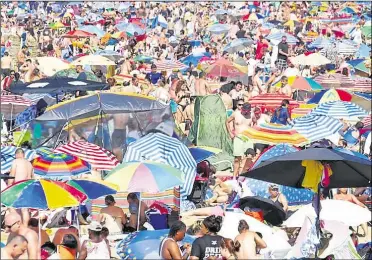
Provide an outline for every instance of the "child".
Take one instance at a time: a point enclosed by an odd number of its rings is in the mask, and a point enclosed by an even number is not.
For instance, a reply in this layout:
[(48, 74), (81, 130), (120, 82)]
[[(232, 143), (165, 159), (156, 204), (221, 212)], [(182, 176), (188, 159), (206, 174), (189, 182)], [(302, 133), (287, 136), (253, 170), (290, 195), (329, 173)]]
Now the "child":
[(100, 235), (103, 240), (105, 240), (105, 241), (109, 247), (110, 245), (110, 244), (107, 238), (109, 235), (109, 231), (107, 227), (102, 227), (101, 234), (102, 235)]

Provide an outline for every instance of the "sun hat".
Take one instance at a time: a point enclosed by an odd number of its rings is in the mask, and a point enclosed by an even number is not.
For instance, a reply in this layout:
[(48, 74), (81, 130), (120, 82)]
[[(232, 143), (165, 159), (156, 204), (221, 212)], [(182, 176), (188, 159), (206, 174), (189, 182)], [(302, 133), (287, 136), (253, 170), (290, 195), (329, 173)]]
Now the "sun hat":
[(94, 231), (101, 231), (102, 229), (102, 225), (96, 221), (92, 221), (89, 225), (88, 228), (89, 230)]

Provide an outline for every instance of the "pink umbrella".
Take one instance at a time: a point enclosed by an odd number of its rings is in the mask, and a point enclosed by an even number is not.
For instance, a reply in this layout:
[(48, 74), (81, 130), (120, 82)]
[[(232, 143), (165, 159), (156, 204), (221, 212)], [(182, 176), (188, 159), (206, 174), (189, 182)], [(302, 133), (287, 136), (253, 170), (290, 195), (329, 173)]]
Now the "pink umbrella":
[(212, 64), (207, 67), (205, 71), (209, 77), (235, 77), (242, 76), (245, 74), (239, 70), (233, 63), (225, 59), (221, 58)]
[(80, 30), (73, 30), (75, 31), (71, 31), (63, 35), (62, 36), (62, 37), (69, 38), (79, 38), (90, 37), (94, 36), (93, 34)]

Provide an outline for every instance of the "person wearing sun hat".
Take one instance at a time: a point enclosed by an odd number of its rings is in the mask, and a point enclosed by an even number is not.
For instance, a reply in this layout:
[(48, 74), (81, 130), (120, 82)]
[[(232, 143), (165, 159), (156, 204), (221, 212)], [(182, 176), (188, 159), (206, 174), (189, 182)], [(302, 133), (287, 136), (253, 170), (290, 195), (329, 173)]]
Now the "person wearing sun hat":
[(101, 236), (102, 226), (99, 222), (95, 221), (93, 221), (89, 224), (88, 229), (89, 239), (83, 242), (79, 255), (79, 259), (110, 259), (111, 255), (110, 254), (110, 248), (108, 244), (106, 242)]

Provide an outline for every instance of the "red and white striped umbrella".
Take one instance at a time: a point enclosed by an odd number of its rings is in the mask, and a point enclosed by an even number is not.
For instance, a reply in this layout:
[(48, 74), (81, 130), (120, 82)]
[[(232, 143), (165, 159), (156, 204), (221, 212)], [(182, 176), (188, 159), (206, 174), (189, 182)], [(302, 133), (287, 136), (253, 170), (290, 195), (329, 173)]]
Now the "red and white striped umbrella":
[(371, 118), (372, 116), (370, 115), (367, 116), (361, 121), (366, 129), (371, 129), (371, 120), (372, 122)]
[(371, 92), (371, 87), (372, 82), (370, 78), (360, 77), (356, 77), (354, 80), (354, 85), (355, 86), (351, 87), (351, 90), (363, 92)]
[(76, 156), (90, 163), (92, 167), (98, 170), (110, 170), (116, 167), (119, 163), (116, 157), (109, 151), (94, 144), (84, 141), (75, 141), (59, 147), (54, 150), (54, 152), (59, 153), (64, 153)]
[(22, 112), (33, 103), (28, 99), (21, 96), (15, 95), (1, 95), (0, 97), (1, 109), (1, 113), (8, 119), (17, 117), (16, 116), (16, 115)]
[[(176, 70), (181, 70), (186, 68), (188, 67), (184, 64), (178, 61), (155, 61), (154, 63), (157, 67), (157, 71), (159, 72), (163, 71)], [(148, 67), (146, 70), (146, 72), (151, 72), (151, 67)]]
[(344, 75), (336, 73), (336, 74), (321, 75), (314, 78), (315, 81), (319, 83), (322, 87), (327, 88), (349, 88), (353, 87), (355, 83), (353, 79)]
[(287, 96), (282, 94), (277, 94), (265, 93), (267, 94), (262, 94), (249, 99), (249, 103), (254, 107), (256, 106), (261, 107), (261, 110), (267, 110), (272, 111), (279, 107), (280, 107), (282, 100), (286, 99), (290, 102), (289, 106), (290, 110), (294, 108), (299, 106), (299, 104), (297, 101), (293, 100)]

